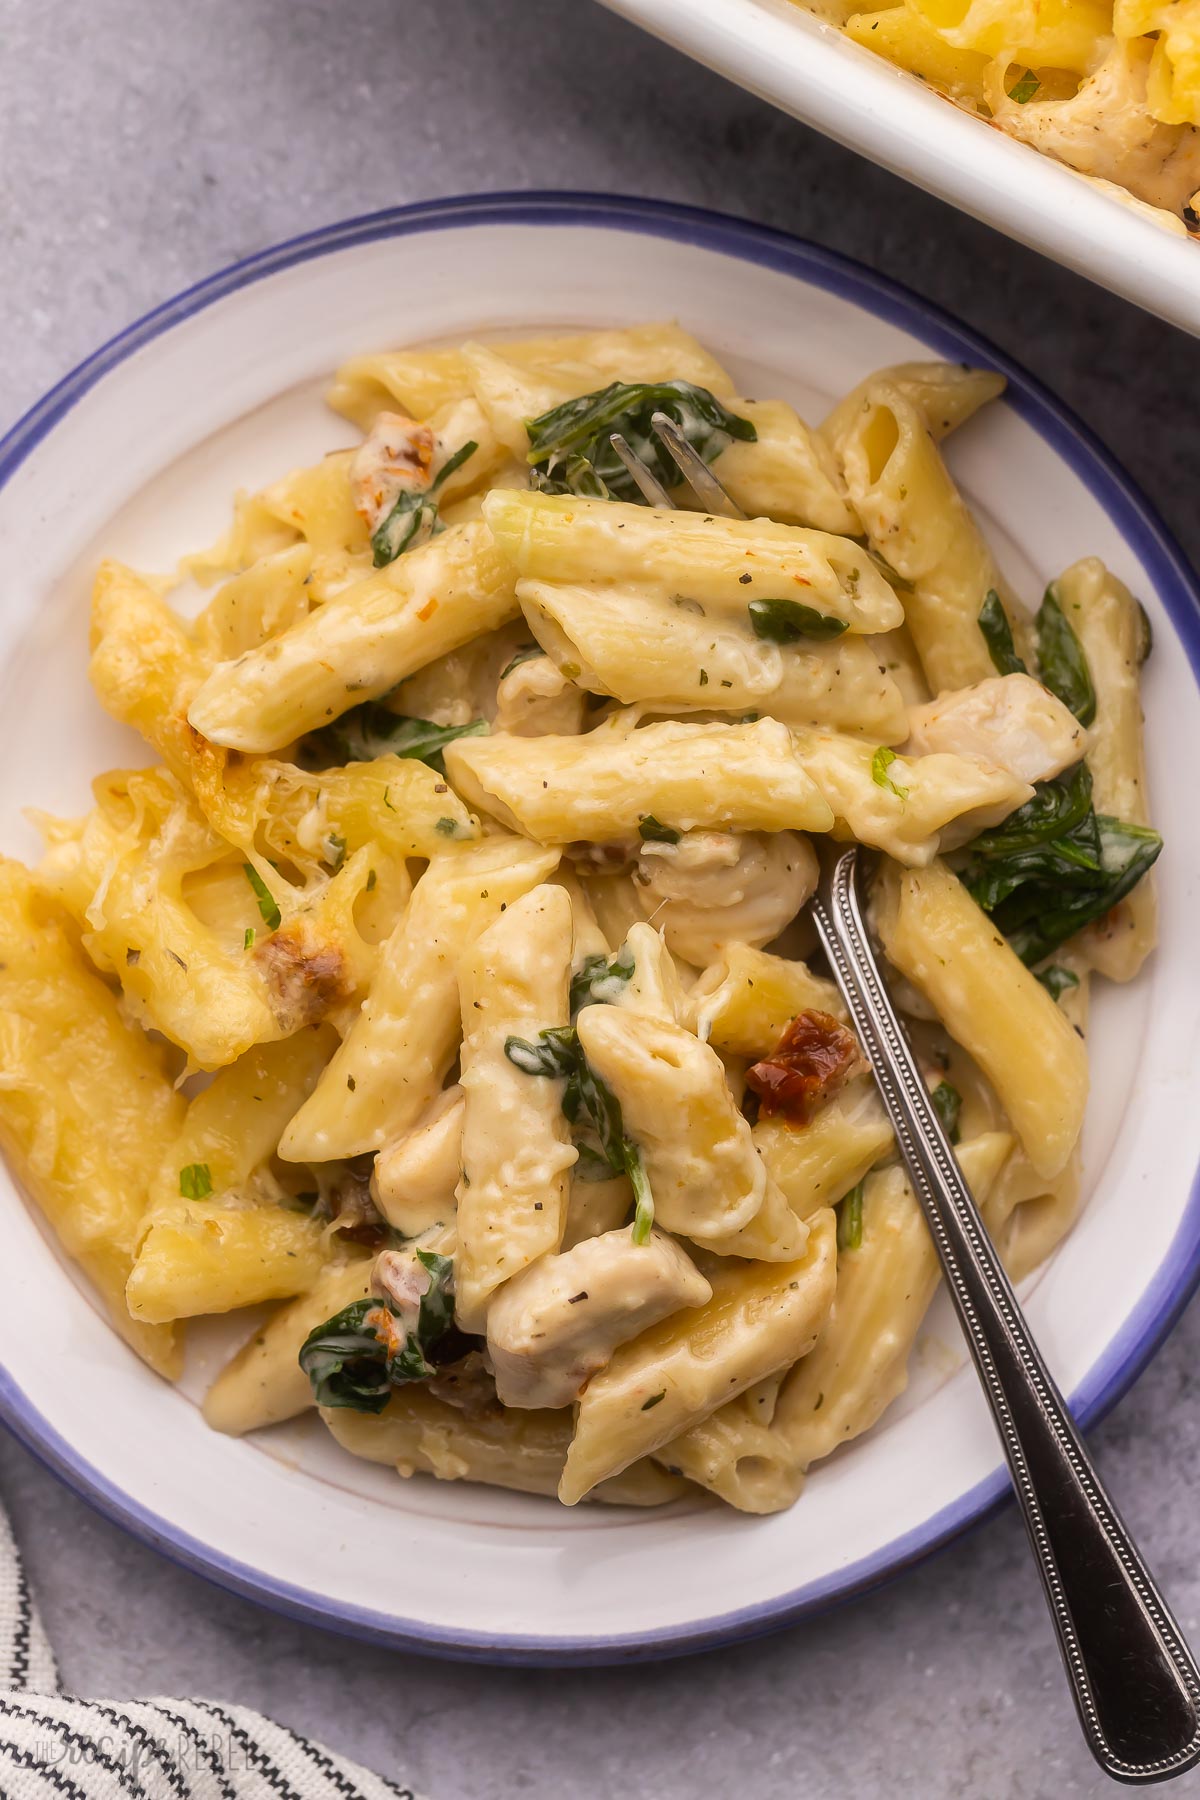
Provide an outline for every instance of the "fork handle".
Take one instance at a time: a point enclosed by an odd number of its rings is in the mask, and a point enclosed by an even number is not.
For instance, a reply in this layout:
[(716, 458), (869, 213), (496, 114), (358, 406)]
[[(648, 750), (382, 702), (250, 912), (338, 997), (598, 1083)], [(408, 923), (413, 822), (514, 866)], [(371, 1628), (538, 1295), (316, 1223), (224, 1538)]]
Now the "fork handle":
[(813, 917), (839, 988), (865, 1047), (917, 1197), (920, 1201), (1001, 1439), (1088, 1745), (1099, 1764), (1115, 1779), (1138, 1784), (1168, 1779), (1200, 1761), (1200, 1670), (1088, 1456), (1064, 1402), (1030, 1334), (921, 1077), (911, 1046), (886, 991), (865, 928), (857, 886), (855, 852), (838, 856), (826, 899), (813, 901)]

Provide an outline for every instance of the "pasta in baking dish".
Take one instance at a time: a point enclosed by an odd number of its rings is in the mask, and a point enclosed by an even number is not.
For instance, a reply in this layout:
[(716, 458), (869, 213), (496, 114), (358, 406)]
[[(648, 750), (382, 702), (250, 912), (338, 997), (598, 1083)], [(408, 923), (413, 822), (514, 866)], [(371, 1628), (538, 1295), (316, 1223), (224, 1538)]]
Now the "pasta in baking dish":
[(845, 31), (851, 39), (901, 67), (1010, 136), (1049, 155), (1134, 204), (1177, 233), (1200, 231), (1200, 5), (1197, 0), (895, 0), (877, 9), (859, 10), (852, 0), (796, 0), (798, 4)]
[[(363, 356), (339, 371), (330, 399), (363, 440), (238, 501), (228, 533), (167, 582), (107, 561), (94, 583), (90, 676), (103, 707), (146, 739), (155, 763), (101, 774), (84, 817), (39, 819), (47, 848), (37, 869), (0, 862), (0, 1136), (14, 1167), (140, 1357), (175, 1378), (189, 1318), (272, 1307), (210, 1389), (204, 1411), (216, 1430), (247, 1433), (313, 1409), (347, 1451), (393, 1468), (580, 1499), (653, 1506), (698, 1486), (751, 1513), (787, 1507), (813, 1464), (870, 1427), (900, 1391), (939, 1267), (866, 1064), (804, 921), (823, 838), (854, 839), (876, 852), (871, 915), (934, 1098), (1009, 1271), (1020, 1277), (1056, 1245), (1077, 1212), (1089, 979), (1132, 979), (1155, 940), (1155, 909), (1138, 683), (1150, 639), (1139, 602), (1094, 558), (1056, 575), (1035, 610), (1010, 590), (938, 447), (1003, 387), (995, 374), (932, 362), (872, 374), (814, 430), (784, 401), (740, 399), (721, 364), (676, 325)], [(664, 408), (749, 516), (737, 521), (689, 510), (648, 428)], [(647, 507), (609, 447), (616, 429), (651, 462), (678, 510)]]

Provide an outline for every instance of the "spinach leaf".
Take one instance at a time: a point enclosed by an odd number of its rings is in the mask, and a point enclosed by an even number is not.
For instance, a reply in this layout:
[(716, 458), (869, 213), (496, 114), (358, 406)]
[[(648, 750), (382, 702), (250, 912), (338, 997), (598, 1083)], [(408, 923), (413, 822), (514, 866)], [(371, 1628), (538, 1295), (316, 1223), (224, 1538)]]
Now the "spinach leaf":
[(988, 912), (1022, 960), (1030, 965), (1043, 959), (1065, 940), (1116, 905), (1148, 870), (1163, 847), (1159, 833), (1096, 814), (1091, 805), (1091, 776), (1083, 762), (1067, 775), (1038, 785), (1034, 797), (999, 826), (977, 836), (959, 873), (975, 901)]
[(413, 1253), (430, 1275), (429, 1286), (420, 1298), (416, 1331), (409, 1333), (402, 1350), (389, 1360), (389, 1374), (394, 1386), (406, 1380), (420, 1380), (432, 1375), (433, 1369), (425, 1354), (450, 1331), (454, 1320), (453, 1284), (454, 1265), (452, 1257), (419, 1249)]
[(543, 491), (646, 504), (639, 489), (610, 445), (611, 434), (620, 433), (662, 486), (669, 489), (680, 484), (679, 472), (670, 456), (661, 448), (651, 426), (652, 415), (659, 410), (673, 420), (696, 453), (710, 465), (733, 440), (755, 441), (757, 434), (752, 423), (732, 413), (708, 390), (680, 380), (655, 384), (614, 382), (605, 388), (568, 401), (527, 422), (530, 447), (528, 455), (533, 485)]
[(393, 1387), (430, 1377), (434, 1371), (426, 1355), (450, 1329), (453, 1321), (452, 1258), (420, 1250), (414, 1253), (431, 1277), (426, 1293), (420, 1299), (415, 1327), (401, 1335), (393, 1322), (402, 1316), (388, 1299), (365, 1298), (350, 1305), (310, 1332), (299, 1352), (299, 1366), (308, 1377), (318, 1406), (349, 1408), (370, 1413), (382, 1412)]
[(973, 899), (995, 917), (1002, 904), (1009, 903), (1007, 920), (1013, 928), (1045, 904), (1047, 892), (1055, 894), (1063, 887), (1089, 887), (1102, 880), (1099, 831), (1091, 804), (1091, 775), (1082, 762), (1067, 776), (1036, 785), (1034, 797), (999, 826), (981, 834), (972, 843), (962, 874)]
[(979, 627), (983, 635), (993, 664), (999, 674), (1026, 673), (1026, 665), (1016, 653), (1010, 624), (997, 591), (989, 588), (978, 618)]
[(1015, 84), (1008, 92), (1009, 98), (1019, 104), (1025, 104), (1032, 100), (1039, 90), (1041, 85), (1039, 78), (1032, 69), (1026, 68), (1023, 74)]
[(387, 754), (424, 761), (439, 774), (445, 774), (442, 752), (446, 745), (458, 738), (485, 735), (490, 731), (486, 720), (479, 718), (460, 726), (440, 726), (426, 720), (397, 714), (377, 702), (369, 702), (349, 710), (333, 723), (307, 735), (304, 741), (304, 761), (327, 765), (371, 760)]
[(1060, 608), (1052, 586), (1048, 587), (1036, 618), (1039, 676), (1043, 684), (1068, 707), (1082, 726), (1088, 727), (1096, 716), (1096, 695), (1085, 653), (1076, 634)]
[(789, 644), (806, 639), (822, 641), (837, 637), (849, 630), (847, 622), (803, 604), (786, 598), (768, 598), (749, 602), (748, 610), (754, 634), (762, 640), (780, 644)]
[(386, 1308), (384, 1302), (366, 1298), (350, 1305), (315, 1328), (304, 1341), (298, 1359), (301, 1370), (309, 1378), (316, 1404), (379, 1413), (385, 1406), (392, 1387), (388, 1376), (386, 1346), (368, 1320), (371, 1315)]
[(959, 1124), (962, 1105), (962, 1094), (948, 1081), (942, 1080), (932, 1091), (930, 1098), (944, 1130), (951, 1144), (957, 1144), (960, 1136)]
[[(652, 1193), (637, 1144), (624, 1133), (620, 1103), (605, 1082), (593, 1070), (584, 1055), (574, 1026), (544, 1029), (533, 1042), (510, 1036), (505, 1040), (505, 1055), (525, 1074), (567, 1078), (560, 1107), (572, 1130), (572, 1138), (579, 1152), (579, 1171), (583, 1179), (595, 1180), (628, 1173), (635, 1195), (634, 1242), (646, 1243), (654, 1218)], [(613, 978), (611, 964), (604, 980)], [(588, 962), (604, 962), (599, 956)], [(634, 970), (630, 959), (629, 974)]]
[(562, 1111), (572, 1127), (577, 1141), (589, 1142), (591, 1138), (614, 1175), (626, 1170), (625, 1142), (620, 1104), (608, 1086), (591, 1068), (578, 1045), (576, 1036), (577, 1056), (576, 1068), (568, 1078), (562, 1101)]
[(1091, 813), (1092, 779), (1085, 762), (1080, 762), (1064, 775), (1036, 784), (1034, 796), (999, 825), (979, 835), (971, 844), (971, 851), (994, 856), (1059, 839), (1087, 822)]
[(1100, 843), (1101, 882), (1095, 886), (1081, 886), (1075, 891), (1049, 891), (1040, 906), (1024, 906), (1022, 921), (1010, 931), (1001, 912), (993, 915), (1020, 957), (1028, 966), (1042, 959), (1075, 933), (1107, 913), (1132, 891), (1160, 855), (1163, 840), (1155, 830), (1122, 822), (1108, 815), (1094, 815)]
[(670, 844), (679, 843), (681, 834), (678, 830), (662, 823), (650, 813), (643, 816), (639, 822), (639, 834), (643, 841), (665, 842)]
[(547, 654), (541, 646), (535, 643), (518, 649), (501, 673), (499, 679), (503, 679), (524, 663), (530, 660), (545, 656)]
[(1075, 972), (1061, 965), (1051, 964), (1044, 969), (1036, 972), (1036, 977), (1055, 1001), (1059, 1000), (1063, 993), (1079, 986), (1079, 977)]
[[(1083, 647), (1061, 609), (1052, 586), (1046, 589), (1036, 620), (1038, 679), (1072, 711), (1082, 725), (1090, 725), (1095, 718), (1096, 696)], [(1011, 627), (997, 592), (989, 589), (978, 622), (998, 674), (1027, 673), (1025, 662), (1016, 654)]]
[(624, 1138), (623, 1143), (625, 1167), (631, 1182), (635, 1198), (635, 1215), (632, 1236), (635, 1244), (642, 1245), (648, 1242), (654, 1219), (654, 1205), (649, 1183), (642, 1161), (640, 1150), (630, 1139)]
[(871, 776), (875, 784), (891, 792), (902, 800), (907, 799), (910, 790), (896, 783), (887, 772), (896, 759), (896, 752), (887, 746), (880, 746), (874, 753), (871, 764)]
[(837, 1246), (839, 1250), (851, 1250), (861, 1248), (863, 1223), (862, 1214), (864, 1183), (861, 1179), (837, 1204)]
[(571, 978), (569, 994), (570, 1013), (573, 1020), (580, 1009), (590, 1003), (612, 1003), (619, 998), (620, 992), (632, 977), (635, 969), (635, 958), (626, 946), (611, 960), (602, 953), (589, 954)]
[(504, 1047), (505, 1057), (524, 1074), (554, 1078), (567, 1078), (575, 1073), (579, 1058), (578, 1038), (572, 1027), (562, 1028), (548, 1028), (540, 1032), (536, 1040), (531, 1041), (512, 1035), (506, 1037)]
[(438, 492), (448, 477), (466, 462), (479, 446), (469, 440), (444, 463), (428, 487), (421, 491), (404, 490), (371, 537), (374, 566), (378, 568), (390, 564), (404, 551), (440, 532)]

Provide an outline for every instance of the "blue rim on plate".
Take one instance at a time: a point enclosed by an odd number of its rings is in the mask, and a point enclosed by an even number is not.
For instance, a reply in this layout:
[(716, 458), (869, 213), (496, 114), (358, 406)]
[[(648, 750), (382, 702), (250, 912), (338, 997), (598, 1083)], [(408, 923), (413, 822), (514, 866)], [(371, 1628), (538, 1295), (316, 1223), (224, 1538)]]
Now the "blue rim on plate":
[[(239, 262), (184, 291), (110, 340), (45, 395), (0, 442), (0, 487), (95, 383), (157, 336), (241, 288), (313, 258), (372, 241), (444, 229), (496, 225), (585, 226), (670, 239), (752, 262), (824, 289), (903, 329), (945, 358), (993, 367), (1008, 378), (1007, 401), (1088, 487), (1148, 569), (1200, 683), (1200, 586), (1156, 511), (1089, 430), (1020, 366), (933, 304), (848, 258), (785, 234), (698, 208), (615, 196), (564, 192), (468, 196), (386, 210), (305, 234)], [(222, 1555), (132, 1500), (76, 1453), (29, 1401), (7, 1372), (0, 1369), (0, 1419), (47, 1467), (100, 1512), (182, 1566), (286, 1616), (364, 1639), (441, 1658), (518, 1665), (602, 1664), (696, 1652), (767, 1633), (877, 1586), (936, 1551), (995, 1510), (1010, 1492), (1003, 1468), (912, 1530), (866, 1558), (775, 1599), (689, 1625), (600, 1637), (510, 1637), (436, 1627), (351, 1605), (340, 1605)], [(1092, 1425), (1126, 1392), (1173, 1327), (1200, 1280), (1200, 1173), (1171, 1246), (1140, 1302), (1069, 1400), (1079, 1425)]]

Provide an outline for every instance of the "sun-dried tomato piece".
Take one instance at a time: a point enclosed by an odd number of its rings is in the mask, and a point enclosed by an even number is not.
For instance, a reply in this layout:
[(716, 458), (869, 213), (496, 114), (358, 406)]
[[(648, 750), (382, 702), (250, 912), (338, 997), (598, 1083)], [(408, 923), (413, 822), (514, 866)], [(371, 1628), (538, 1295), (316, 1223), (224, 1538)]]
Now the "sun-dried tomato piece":
[(854, 1034), (828, 1013), (807, 1009), (792, 1020), (769, 1057), (752, 1065), (746, 1073), (746, 1085), (758, 1096), (762, 1115), (780, 1114), (794, 1123), (806, 1123), (816, 1103), (835, 1093), (851, 1076), (864, 1072), (868, 1067)]

